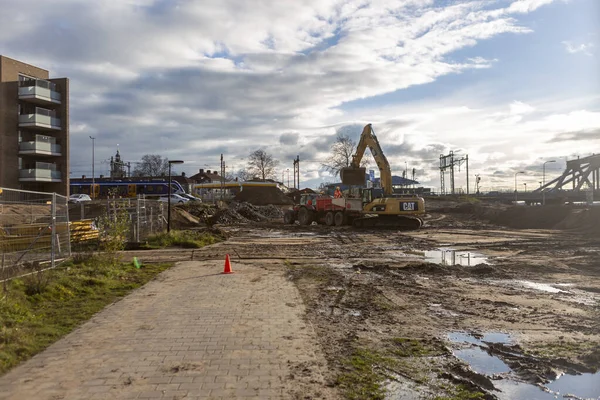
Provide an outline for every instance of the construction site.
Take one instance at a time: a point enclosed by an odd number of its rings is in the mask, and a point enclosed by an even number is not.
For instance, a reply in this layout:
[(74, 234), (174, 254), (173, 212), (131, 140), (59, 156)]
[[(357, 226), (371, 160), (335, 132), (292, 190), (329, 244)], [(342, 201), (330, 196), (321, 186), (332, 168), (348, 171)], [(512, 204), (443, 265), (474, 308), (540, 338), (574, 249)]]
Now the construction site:
[[(330, 195), (306, 190), (284, 194), (276, 185), (245, 187), (232, 200), (209, 203), (194, 201), (172, 206), (166, 218), (162, 205), (155, 209), (152, 202), (111, 199), (60, 207), (59, 226), (55, 223), (56, 206), (36, 210), (5, 204), (2, 248), (29, 255), (31, 248), (54, 249), (57, 240), (98, 240), (97, 218), (118, 208), (128, 211), (132, 229), (122, 258), (149, 263), (176, 263), (155, 280), (104, 311), (46, 351), (0, 378), (0, 398), (91, 398), (147, 398), (416, 399), (600, 399), (600, 208), (593, 199), (599, 188), (600, 155), (568, 162), (564, 174), (516, 201), (515, 194), (419, 196), (393, 193), (391, 169), (370, 126), (366, 125), (351, 164), (340, 171), (341, 180), (350, 188)], [(171, 247), (158, 249), (147, 246), (147, 234), (165, 229), (164, 220), (172, 230), (215, 233), (226, 240), (196, 249)], [(381, 188), (366, 188), (361, 158), (368, 147), (380, 170)], [(73, 342), (85, 347), (101, 362), (76, 377), (73, 372), (91, 362), (89, 354), (70, 347)], [(25, 236), (35, 236), (35, 245), (16, 247)], [(442, 156), (440, 171), (455, 164)], [(59, 255), (67, 259), (73, 250), (63, 247)], [(47, 382), (44, 391), (27, 382)], [(63, 370), (68, 363), (76, 366), (72, 372)], [(44, 225), (57, 235), (41, 232)], [(154, 296), (151, 304), (139, 297)], [(225, 259), (225, 274), (218, 273)], [(140, 341), (150, 343), (145, 351)]]

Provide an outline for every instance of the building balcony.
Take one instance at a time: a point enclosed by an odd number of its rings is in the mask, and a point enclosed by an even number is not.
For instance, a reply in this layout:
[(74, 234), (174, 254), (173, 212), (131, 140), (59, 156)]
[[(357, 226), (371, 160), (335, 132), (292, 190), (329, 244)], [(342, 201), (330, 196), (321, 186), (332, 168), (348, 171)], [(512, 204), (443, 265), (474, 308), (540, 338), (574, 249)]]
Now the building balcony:
[(34, 113), (25, 114), (19, 115), (19, 128), (34, 128), (44, 130), (61, 130), (61, 119), (55, 117), (55, 113), (50, 110), (44, 109), (45, 108), (36, 107)]
[(32, 155), (55, 156), (61, 156), (61, 146), (56, 144), (45, 141), (40, 141), (36, 140), (34, 141), (21, 142), (19, 145), (19, 155)]
[(56, 164), (36, 162), (35, 164), (35, 168), (27, 169), (19, 169), (19, 182), (62, 182), (62, 176), (61, 171), (58, 171)]
[(45, 80), (38, 79), (36, 80), (32, 79), (26, 81), (20, 82), (19, 93), (19, 99), (22, 100), (33, 103), (46, 105), (53, 104), (61, 104), (61, 95), (57, 90), (56, 84)]

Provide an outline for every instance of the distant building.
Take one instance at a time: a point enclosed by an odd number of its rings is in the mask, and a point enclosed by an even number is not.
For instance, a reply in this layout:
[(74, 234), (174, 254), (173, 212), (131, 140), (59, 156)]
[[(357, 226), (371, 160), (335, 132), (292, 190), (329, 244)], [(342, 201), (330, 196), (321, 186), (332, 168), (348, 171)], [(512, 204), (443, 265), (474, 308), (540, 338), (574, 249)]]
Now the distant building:
[(124, 163), (121, 158), (118, 148), (116, 154), (116, 156), (111, 156), (110, 167), (110, 177), (114, 179), (119, 179), (124, 178), (128, 176), (125, 170), (126, 165), (128, 167), (131, 165), (128, 163)]
[[(392, 177), (392, 186), (394, 189), (398, 188), (411, 186), (420, 184), (419, 183), (418, 181), (417, 181), (398, 176), (394, 175)], [(379, 187), (381, 186), (380, 182), (380, 178), (374, 178), (373, 183), (375, 187)]]
[[(221, 176), (215, 171), (200, 169), (197, 174), (190, 176), (190, 179), (194, 181), (194, 183), (200, 184), (203, 183), (216, 183), (221, 182)], [(224, 182), (227, 182), (226, 178)]]
[[(421, 188), (414, 187), (420, 183), (417, 181), (394, 175), (392, 177), (392, 187), (395, 194), (422, 194), (429, 193), (430, 189)], [(342, 191), (348, 190), (351, 186), (339, 182), (329, 184), (324, 187), (323, 190), (326, 194), (333, 195), (336, 187), (340, 187)], [(380, 178), (373, 178), (372, 184), (378, 194), (381, 189)], [(371, 182), (368, 174), (365, 184), (365, 187), (370, 187), (367, 182)]]
[(181, 175), (177, 175), (177, 176), (173, 175), (171, 179), (174, 181), (178, 182), (183, 188), (186, 193), (192, 193), (193, 191), (193, 186), (196, 182), (192, 179), (191, 178), (186, 176), (185, 172), (182, 172)]
[(69, 83), (68, 78), (49, 79), (49, 71), (0, 55), (0, 187), (46, 192), (54, 192), (68, 196), (69, 190)]

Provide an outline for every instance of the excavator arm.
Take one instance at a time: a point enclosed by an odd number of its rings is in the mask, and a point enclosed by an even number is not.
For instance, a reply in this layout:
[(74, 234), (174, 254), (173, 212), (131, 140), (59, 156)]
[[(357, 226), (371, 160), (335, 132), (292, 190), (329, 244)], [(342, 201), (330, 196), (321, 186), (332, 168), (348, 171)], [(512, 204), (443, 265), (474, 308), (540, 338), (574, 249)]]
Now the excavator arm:
[(378, 140), (373, 131), (371, 124), (367, 124), (363, 129), (356, 151), (354, 155), (350, 167), (345, 167), (340, 170), (340, 175), (342, 183), (350, 185), (364, 185), (366, 169), (359, 167), (367, 147), (369, 148), (376, 162), (380, 172), (381, 181), (381, 185), (384, 191), (385, 195), (393, 195), (392, 182), (392, 177), (390, 165), (382, 150)]

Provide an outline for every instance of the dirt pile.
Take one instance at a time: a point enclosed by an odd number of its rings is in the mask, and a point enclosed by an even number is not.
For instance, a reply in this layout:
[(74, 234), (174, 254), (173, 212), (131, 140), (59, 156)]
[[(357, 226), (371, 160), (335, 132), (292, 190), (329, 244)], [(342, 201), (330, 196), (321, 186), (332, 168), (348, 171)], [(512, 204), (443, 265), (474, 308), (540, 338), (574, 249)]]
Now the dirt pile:
[(490, 218), (491, 222), (497, 224), (507, 226), (512, 228), (531, 229), (552, 229), (560, 222), (566, 218), (573, 210), (567, 207), (561, 206), (533, 207), (516, 207), (508, 208)]
[(293, 200), (287, 196), (279, 189), (275, 187), (247, 187), (236, 195), (235, 200), (239, 202), (246, 202), (255, 205), (288, 205), (293, 204)]
[(600, 208), (591, 208), (587, 209), (573, 209), (567, 216), (554, 226), (555, 229), (571, 230), (583, 233), (596, 234), (600, 234)]
[(181, 205), (177, 207), (186, 211), (190, 214), (198, 219), (199, 221), (204, 223), (216, 213), (217, 209), (215, 205), (197, 202), (188, 202), (188, 203)]
[(274, 219), (282, 218), (283, 212), (277, 207), (273, 205), (263, 206), (256, 206), (249, 203), (241, 203), (233, 202), (226, 208), (221, 209), (215, 212), (208, 220), (210, 224), (232, 224), (254, 222), (262, 222)]
[(542, 207), (516, 206), (510, 206), (495, 204), (483, 204), (463, 203), (454, 206), (446, 205), (440, 207), (435, 211), (451, 214), (459, 214), (461, 219), (476, 221), (485, 221), (497, 225), (520, 229), (556, 229), (577, 231), (585, 233), (600, 233), (600, 208), (581, 209), (563, 205), (546, 206)]
[(200, 223), (199, 219), (195, 217), (191, 214), (185, 210), (175, 206), (172, 210), (171, 219), (171, 226), (175, 229), (185, 229), (195, 227), (199, 225)]

